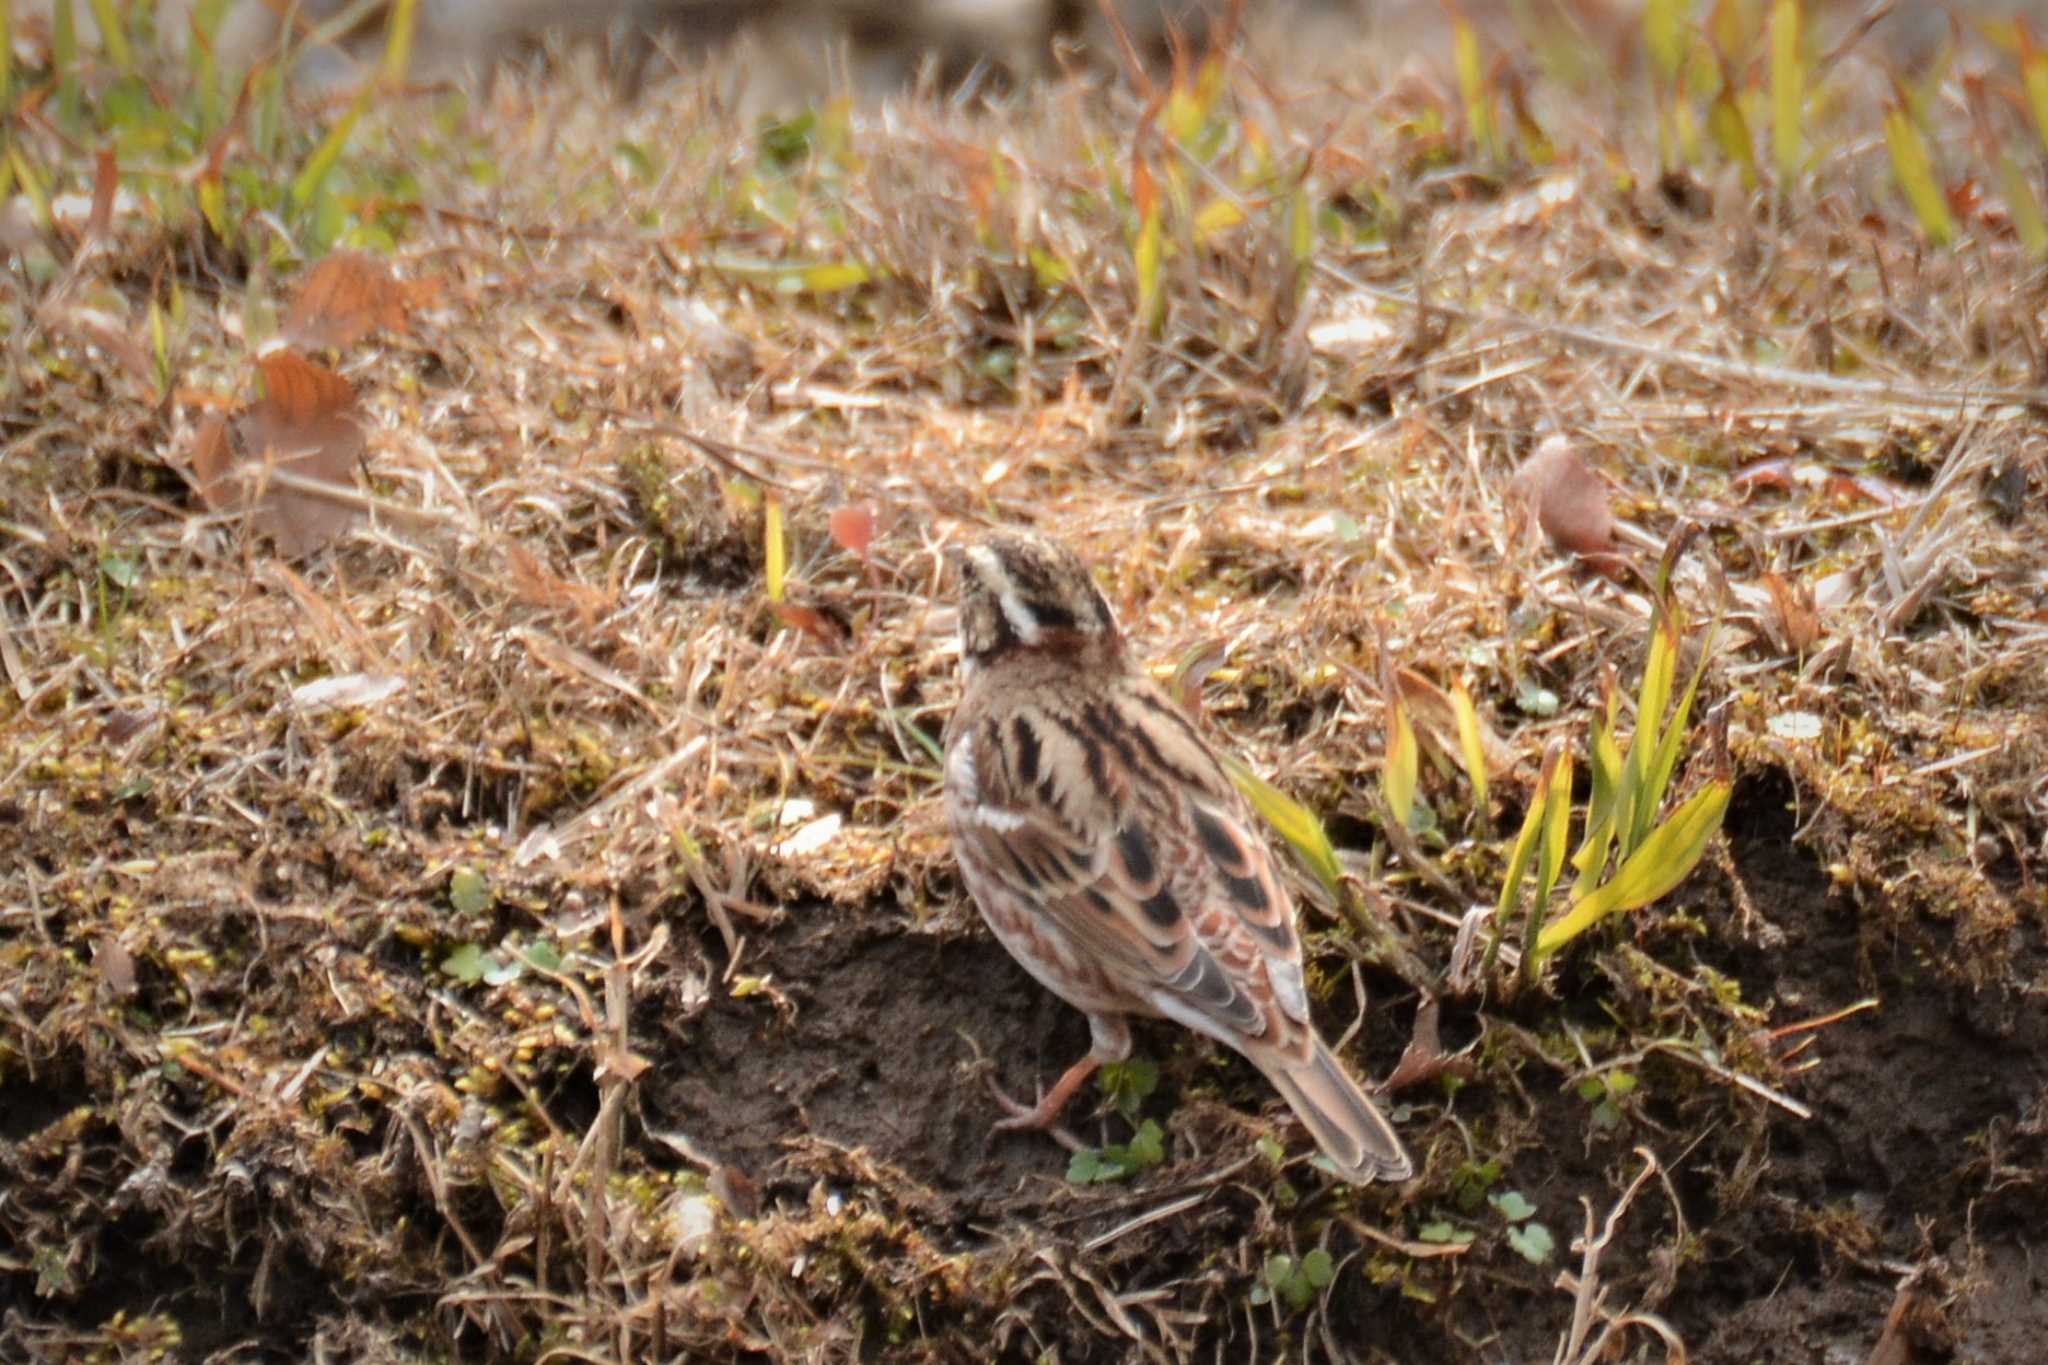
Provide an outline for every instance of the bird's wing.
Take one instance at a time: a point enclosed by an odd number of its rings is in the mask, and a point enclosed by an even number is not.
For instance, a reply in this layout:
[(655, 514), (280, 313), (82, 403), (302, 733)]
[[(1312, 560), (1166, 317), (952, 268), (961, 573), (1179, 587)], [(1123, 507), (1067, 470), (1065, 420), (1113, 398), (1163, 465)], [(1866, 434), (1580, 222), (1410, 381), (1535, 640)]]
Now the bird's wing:
[(1292, 909), (1245, 807), (1213, 753), (1179, 710), (1148, 684), (1107, 697), (1072, 701), (1053, 695), (977, 719), (948, 781), (971, 784), (973, 798), (954, 830), (979, 865), (994, 872), (1053, 929), (1075, 943), (1132, 1000), (1260, 1059), (1286, 1063), (1306, 1060), (1313, 1046)]

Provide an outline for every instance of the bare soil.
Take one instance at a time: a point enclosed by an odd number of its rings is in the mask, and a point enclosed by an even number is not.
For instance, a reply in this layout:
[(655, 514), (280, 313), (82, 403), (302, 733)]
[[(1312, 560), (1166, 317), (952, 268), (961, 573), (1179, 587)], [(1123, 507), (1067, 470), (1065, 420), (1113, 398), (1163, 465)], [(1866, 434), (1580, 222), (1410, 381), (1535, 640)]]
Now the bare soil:
[[(1171, 1115), (1172, 1161), (1127, 1187), (1077, 1188), (1061, 1180), (1066, 1154), (1038, 1135), (990, 1136), (980, 1057), (1015, 1091), (1051, 1075), (1088, 1045), (1081, 1018), (1043, 992), (958, 908), (923, 928), (884, 905), (793, 907), (746, 941), (745, 966), (780, 990), (680, 1006), (656, 984), (636, 1005), (631, 1029), (649, 1062), (634, 1120), (649, 1135), (683, 1136), (757, 1227), (793, 1222), (810, 1266), (773, 1277), (783, 1312), (879, 1358), (970, 1358), (982, 1342), (1009, 1358), (1142, 1358), (1098, 1294), (1138, 1303), (1194, 1358), (1242, 1352), (1418, 1361), (1543, 1359), (1554, 1343), (1562, 1300), (1551, 1278), (1484, 1237), (1460, 1257), (1376, 1284), (1368, 1274), (1342, 1275), (1304, 1328), (1245, 1304), (1242, 1250), (1308, 1227), (1341, 1264), (1385, 1255), (1359, 1225), (1399, 1226), (1442, 1200), (1422, 1190), (1351, 1193), (1298, 1166), (1286, 1177), (1245, 1159), (1251, 1134), (1286, 1128), (1249, 1069), (1163, 1026), (1140, 1026), (1140, 1048), (1164, 1063), (1150, 1111)], [(1708, 928), (1685, 951), (1740, 984), (1742, 999), (1776, 1014), (1815, 1015), (1873, 996), (1881, 1006), (1825, 1030), (1814, 1065), (1784, 1087), (1813, 1117), (1747, 1101), (1673, 1063), (1645, 1062), (1638, 1102), (1614, 1129), (1589, 1128), (1586, 1101), (1531, 1059), (1456, 1097), (1466, 1123), (1514, 1134), (1513, 1182), (1563, 1229), (1586, 1207), (1603, 1213), (1635, 1170), (1638, 1143), (1669, 1151), (1669, 1191), (1632, 1209), (1608, 1252), (1610, 1292), (1660, 1309), (1699, 1361), (1862, 1360), (1910, 1278), (1912, 1359), (2023, 1362), (2048, 1330), (2040, 1247), (2048, 1019), (2019, 989), (1947, 981), (1945, 925), (1874, 932), (1795, 842), (1786, 784), (1765, 777), (1744, 784), (1730, 820), (1730, 853), (1754, 914), (1738, 917), (1724, 876), (1698, 877), (1687, 904)], [(180, 1324), (179, 1359), (300, 1359), (316, 1348), (400, 1351), (435, 1309), (431, 1295), (381, 1287), (377, 1261), (462, 1263), (450, 1219), (474, 1238), (504, 1238), (502, 1216), (480, 1190), (438, 1196), (391, 1126), (329, 1117), (340, 1151), (312, 1161), (243, 1139), (224, 1174), (209, 1137), (223, 1117), (211, 1087), (192, 1075), (158, 1087), (192, 1134), (138, 1163), (84, 1051), (60, 1048), (10, 1084), (0, 1135), (13, 1153), (13, 1203), (93, 1187), (100, 1195), (61, 1211), (93, 1291), (57, 1314), (25, 1273), (7, 1277), (9, 1322), (40, 1321), (35, 1354), (63, 1357), (66, 1319), (83, 1341), (121, 1312)], [(315, 950), (415, 1002), (328, 1040), (341, 1049), (401, 1056), (432, 1051), (437, 984), (384, 944), (351, 949), (274, 928), (241, 977), (253, 996)], [(1376, 1004), (1359, 1059), (1389, 1070), (1414, 1012), (1396, 981), (1367, 972)], [(541, 1101), (570, 1130), (594, 1119), (598, 1094), (587, 1065), (545, 1077)], [(1619, 1009), (1611, 984), (1567, 976), (1560, 989), (1567, 1012), (1592, 1031)], [(723, 971), (719, 936), (679, 920), (670, 971)], [(692, 1348), (724, 1359), (786, 1358), (822, 1348), (769, 1337)], [(1417, 1148), (1442, 1150), (1447, 1106), (1424, 1099), (1399, 1110)], [(384, 1240), (341, 1258), (333, 1243), (337, 1199), (368, 1218)], [(1533, 1021), (1464, 1011), (1443, 1023), (1449, 1045)], [(322, 1163), (382, 1153), (383, 1178), (369, 1190)], [(2018, 932), (2015, 970), (2037, 975), (2047, 960), (2038, 929)], [(168, 1006), (174, 983), (147, 975), (131, 1012)], [(1120, 1140), (1130, 1127), (1112, 1115), (1081, 1126), (1089, 1140)], [(221, 942), (247, 937), (254, 926), (229, 912), (210, 931)], [(200, 1197), (219, 1201), (219, 1224), (193, 1217)], [(643, 1137), (651, 1165), (672, 1165)]]

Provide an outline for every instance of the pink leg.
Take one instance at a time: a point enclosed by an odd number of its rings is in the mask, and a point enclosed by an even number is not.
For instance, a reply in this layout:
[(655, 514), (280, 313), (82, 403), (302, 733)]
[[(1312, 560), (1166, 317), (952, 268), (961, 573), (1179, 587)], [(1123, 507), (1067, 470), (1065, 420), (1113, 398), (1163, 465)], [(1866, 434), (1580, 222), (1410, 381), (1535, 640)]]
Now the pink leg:
[(990, 1089), (999, 1104), (1011, 1116), (992, 1125), (991, 1131), (1045, 1130), (1064, 1141), (1069, 1136), (1056, 1127), (1059, 1117), (1076, 1092), (1102, 1064), (1092, 1052), (1073, 1064), (1034, 1108), (1020, 1104), (1001, 1092), (990, 1081)]
[(992, 1125), (991, 1133), (1024, 1130), (1043, 1130), (1070, 1150), (1080, 1151), (1084, 1145), (1056, 1122), (1068, 1103), (1103, 1063), (1127, 1059), (1131, 1050), (1127, 1025), (1120, 1016), (1090, 1014), (1093, 1045), (1090, 1052), (1071, 1066), (1035, 1107), (1027, 1107), (1009, 1098), (989, 1080), (989, 1090), (1009, 1117)]

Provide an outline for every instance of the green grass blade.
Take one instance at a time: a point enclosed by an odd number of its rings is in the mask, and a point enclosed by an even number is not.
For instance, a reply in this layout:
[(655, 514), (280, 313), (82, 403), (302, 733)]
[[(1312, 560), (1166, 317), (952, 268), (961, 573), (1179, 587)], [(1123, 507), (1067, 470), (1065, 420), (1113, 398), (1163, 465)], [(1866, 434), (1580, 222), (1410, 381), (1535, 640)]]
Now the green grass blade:
[(1624, 777), (1624, 761), (1614, 737), (1618, 698), (1611, 675), (1603, 680), (1605, 699), (1602, 716), (1596, 718), (1588, 743), (1590, 788), (1586, 819), (1586, 828), (1572, 862), (1579, 875), (1574, 890), (1575, 898), (1591, 891), (1605, 871), (1619, 813), (1617, 804)]
[(1732, 780), (1717, 777), (1686, 801), (1667, 821), (1657, 827), (1617, 872), (1614, 878), (1590, 895), (1576, 902), (1565, 915), (1543, 929), (1535, 942), (1533, 956), (1540, 963), (1605, 917), (1654, 902), (1676, 887), (1700, 860), (1711, 837), (1720, 828), (1732, 790)]
[(2003, 194), (2006, 200), (2016, 233), (2029, 257), (2037, 262), (2048, 258), (2048, 221), (2044, 221), (2043, 210), (2026, 175), (2009, 152), (2001, 151), (1997, 159), (1997, 168)]
[[(1549, 787), (1548, 772), (1559, 746), (1554, 742), (1546, 754), (1544, 775), (1540, 776), (1519, 832), (1513, 845), (1496, 904), (1492, 933), (1483, 966), (1484, 974), (1491, 977), (1503, 937), (1520, 904), (1526, 872), (1537, 850), (1545, 821), (1545, 809)], [(1539, 918), (1542, 903), (1535, 905)]]
[(1255, 774), (1248, 765), (1233, 755), (1222, 753), (1221, 758), (1234, 783), (1259, 815), (1289, 844), (1317, 878), (1333, 895), (1337, 894), (1342, 873), (1341, 866), (1318, 817), (1311, 811)]
[(409, 67), (416, 26), (418, 0), (396, 0), (391, 7), (387, 24), (387, 38), (381, 65), (381, 80), (387, 88), (395, 89), (403, 85)]
[(834, 293), (870, 283), (873, 273), (864, 263), (857, 261), (823, 263), (804, 267), (784, 278), (793, 280), (801, 291), (816, 294)]
[(1610, 851), (1613, 847), (1616, 822), (1611, 812), (1607, 817), (1589, 825), (1573, 858), (1573, 864), (1578, 873), (1572, 893), (1575, 900), (1589, 894), (1597, 885), (1607, 866)]
[(1753, 139), (1737, 99), (1732, 82), (1724, 79), (1723, 87), (1709, 108), (1708, 125), (1710, 134), (1726, 156), (1741, 167), (1744, 189), (1754, 190), (1759, 182)]
[[(1687, 734), (1691, 711), (1704, 676), (1719, 622), (1717, 617), (1707, 630), (1701, 642), (1699, 658), (1673, 713), (1666, 724), (1646, 774), (1649, 808), (1651, 812), (1661, 805), (1675, 770), (1680, 746)], [(1647, 828), (1647, 820), (1638, 834), (1638, 839)]]
[(1538, 898), (1546, 902), (1561, 873), (1567, 855), (1573, 767), (1569, 749), (1560, 747), (1556, 764), (1547, 764), (1547, 784), (1542, 842), (1542, 859), (1538, 869)]
[(1939, 184), (1922, 133), (1908, 112), (1902, 94), (1898, 103), (1884, 114), (1884, 128), (1894, 176), (1928, 239), (1936, 246), (1947, 246), (1955, 237), (1955, 225), (1945, 197)]
[(765, 500), (764, 515), (764, 559), (767, 597), (771, 603), (780, 603), (784, 597), (786, 581), (787, 552), (783, 524), (783, 515), (780, 499), (770, 496)]
[(1664, 730), (1664, 713), (1669, 701), (1678, 647), (1678, 628), (1675, 606), (1667, 601), (1658, 611), (1638, 693), (1635, 731), (1631, 737), (1617, 794), (1617, 833), (1620, 843), (1619, 856), (1628, 859), (1653, 820), (1663, 792), (1652, 785), (1652, 767)]
[(1488, 809), (1488, 771), (1479, 719), (1474, 702), (1462, 679), (1454, 679), (1451, 694), (1451, 700), (1459, 737), (1461, 759), (1466, 777), (1473, 790), (1475, 809), (1484, 822)]
[(1544, 825), (1547, 783), (1540, 778), (1536, 790), (1512, 849), (1496, 906), (1496, 919), (1504, 919), (1510, 915), (1521, 894), (1521, 885), (1539, 844)]
[(2022, 21), (2016, 21), (2015, 28), (2024, 94), (2037, 134), (2044, 147), (2048, 149), (2048, 54), (2036, 48), (2029, 27)]
[(302, 209), (318, 194), (346, 146), (356, 124), (367, 107), (369, 91), (359, 96), (316, 148), (292, 184), (290, 196), (293, 205)]
[(1397, 688), (1389, 688), (1387, 699), (1387, 750), (1380, 777), (1382, 795), (1389, 808), (1390, 818), (1404, 830), (1410, 827), (1418, 781), (1419, 749), (1405, 703)]
[(1801, 151), (1800, 118), (1804, 101), (1804, 72), (1799, 53), (1802, 20), (1800, 0), (1774, 0), (1769, 23), (1771, 49), (1770, 80), (1773, 123), (1773, 154), (1780, 186), (1789, 186), (1798, 171)]
[(73, 0), (56, 0), (52, 15), (51, 55), (57, 78), (57, 105), (60, 124), (68, 131), (76, 131), (78, 124), (80, 92), (79, 77), (80, 58), (76, 33)]
[(1164, 322), (1165, 298), (1162, 282), (1164, 254), (1163, 210), (1155, 177), (1139, 151), (1135, 147), (1132, 156), (1130, 200), (1137, 219), (1132, 249), (1137, 295), (1137, 311), (1150, 333), (1157, 334)]
[(120, 12), (116, 10), (113, 0), (90, 0), (90, 6), (101, 35), (102, 46), (109, 61), (121, 72), (133, 71), (134, 56)]
[(19, 143), (8, 145), (6, 152), (13, 179), (29, 202), (36, 222), (45, 232), (54, 229), (54, 219), (49, 194), (29, 162), (24, 158)]
[(1647, 0), (1643, 12), (1644, 46), (1666, 81), (1675, 79), (1680, 73), (1687, 49), (1690, 0)]
[(1453, 32), (1454, 66), (1469, 128), (1474, 144), (1490, 160), (1499, 160), (1500, 152), (1484, 65), (1484, 59), (1476, 31), (1463, 14), (1454, 7), (1450, 10)]
[(1542, 811), (1536, 885), (1524, 922), (1520, 979), (1525, 985), (1533, 979), (1537, 961), (1534, 951), (1542, 923), (1563, 862), (1570, 811), (1571, 762), (1567, 745), (1558, 739), (1548, 747), (1539, 781)]

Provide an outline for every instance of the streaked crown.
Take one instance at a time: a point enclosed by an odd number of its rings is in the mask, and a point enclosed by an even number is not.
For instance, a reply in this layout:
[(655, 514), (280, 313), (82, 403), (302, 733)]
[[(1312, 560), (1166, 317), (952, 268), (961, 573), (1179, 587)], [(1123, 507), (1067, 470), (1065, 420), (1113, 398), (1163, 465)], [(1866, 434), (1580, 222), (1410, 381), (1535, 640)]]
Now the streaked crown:
[(1120, 653), (1123, 641), (1112, 611), (1078, 554), (1050, 539), (1030, 532), (1005, 532), (950, 554), (961, 570), (960, 636), (963, 659), (978, 665), (1015, 650), (1086, 651), (1104, 647)]

